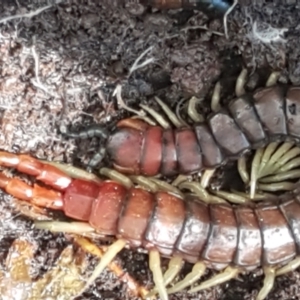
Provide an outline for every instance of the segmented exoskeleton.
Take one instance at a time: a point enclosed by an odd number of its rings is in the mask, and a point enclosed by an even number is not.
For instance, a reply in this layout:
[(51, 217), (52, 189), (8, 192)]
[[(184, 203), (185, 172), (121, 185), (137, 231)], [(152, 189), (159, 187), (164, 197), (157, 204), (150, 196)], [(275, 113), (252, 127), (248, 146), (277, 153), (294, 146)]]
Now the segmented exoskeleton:
[[(77, 133), (66, 132), (66, 136), (79, 137), (100, 136), (104, 144), (89, 165), (96, 166), (105, 156), (114, 168), (123, 173), (130, 174), (141, 174), (147, 176), (163, 175), (170, 176), (181, 174), (192, 174), (204, 170), (212, 170), (224, 164), (229, 160), (239, 160), (239, 170), (244, 181), (251, 186), (253, 196), (258, 178), (278, 172), (285, 162), (294, 158), (295, 149), (280, 163), (279, 158), (299, 142), (300, 136), (300, 120), (298, 116), (300, 109), (300, 87), (292, 86), (274, 85), (259, 89), (251, 93), (244, 93), (242, 88), (246, 72), (242, 71), (236, 89), (238, 97), (234, 99), (225, 107), (219, 109), (219, 87), (214, 94), (212, 102), (213, 112), (207, 119), (202, 119), (192, 107), (189, 111), (189, 115), (194, 123), (190, 126), (182, 122), (160, 99), (155, 98), (173, 124), (173, 127), (152, 109), (143, 105), (140, 106), (154, 117), (160, 126), (151, 124), (139, 119), (134, 118), (121, 120), (114, 131), (110, 133), (103, 127), (98, 127)], [(244, 154), (253, 149), (259, 149), (258, 155), (262, 156), (262, 150), (267, 144), (268, 148), (260, 166), (258, 166), (258, 158), (254, 159), (257, 168), (252, 168), (251, 180), (244, 177)], [(281, 156), (277, 154), (273, 156), (273, 166), (264, 167), (277, 147)], [(288, 168), (281, 172), (289, 172)], [(190, 104), (195, 102), (193, 97)], [(280, 147), (281, 142), (285, 143)]]
[[(264, 287), (256, 299), (264, 299), (272, 286), (276, 274), (282, 274), (299, 266), (300, 240), (300, 202), (299, 189), (287, 193), (271, 202), (253, 206), (234, 206), (227, 203), (204, 203), (198, 196), (159, 190), (153, 191), (132, 185), (122, 184), (93, 177), (90, 181), (76, 169), (71, 169), (79, 178), (73, 178), (64, 172), (70, 170), (65, 165), (55, 166), (26, 155), (17, 155), (0, 151), (0, 165), (15, 168), (20, 171), (34, 176), (49, 187), (44, 187), (37, 184), (31, 186), (17, 178), (9, 178), (0, 172), (0, 188), (19, 199), (27, 201), (36, 205), (62, 211), (68, 216), (81, 222), (68, 223), (52, 221), (36, 221), (37, 228), (80, 233), (97, 232), (101, 237), (113, 236), (118, 240), (111, 245), (86, 285), (90, 285), (116, 254), (126, 246), (134, 248), (142, 248), (149, 252), (150, 264), (156, 286), (150, 295), (154, 295), (158, 291), (162, 300), (168, 299), (168, 293), (173, 293), (192, 285), (201, 277), (207, 267), (220, 270), (226, 268), (223, 272), (193, 288), (189, 292), (195, 292), (232, 279), (240, 272), (263, 265), (266, 276)], [(193, 270), (186, 278), (169, 288), (168, 287), (180, 270), (184, 260), (194, 264)], [(171, 257), (169, 268), (163, 277), (160, 265), (160, 255)]]

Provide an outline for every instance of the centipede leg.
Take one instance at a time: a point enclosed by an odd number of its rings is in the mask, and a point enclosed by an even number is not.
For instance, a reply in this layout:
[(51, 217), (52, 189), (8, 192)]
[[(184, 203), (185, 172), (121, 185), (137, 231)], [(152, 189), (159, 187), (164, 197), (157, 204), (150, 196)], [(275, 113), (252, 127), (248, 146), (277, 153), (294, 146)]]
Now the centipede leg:
[(169, 119), (175, 127), (179, 128), (184, 126), (186, 125), (182, 123), (176, 115), (176, 114), (172, 112), (172, 111), (162, 100), (157, 97), (155, 97), (156, 102), (158, 103), (164, 112), (165, 112)]
[[(122, 268), (119, 264), (115, 262), (111, 262), (108, 266), (109, 269), (122, 281), (127, 284), (128, 288), (132, 295), (145, 297), (146, 294), (148, 294), (148, 290), (144, 287), (139, 285), (126, 271), (122, 269)], [(74, 241), (85, 251), (89, 253), (102, 259), (102, 258), (105, 253), (105, 249), (102, 249), (98, 246), (91, 242), (87, 239), (83, 237), (79, 236), (74, 236)]]
[(199, 99), (194, 96), (188, 101), (188, 108), (187, 113), (188, 115), (191, 119), (193, 121), (196, 123), (200, 123), (204, 122), (205, 118), (204, 120), (204, 116), (197, 112), (196, 108), (196, 104), (201, 100)]
[(151, 250), (149, 253), (149, 266), (153, 274), (153, 278), (155, 285), (162, 300), (168, 300), (168, 296), (166, 288), (164, 282), (164, 280), (161, 267), (160, 259), (160, 255), (158, 251), (156, 250)]
[(276, 270), (276, 276), (282, 275), (293, 271), (297, 269), (300, 265), (300, 257), (297, 257), (291, 261), (286, 265), (283, 267)]
[(281, 73), (279, 72), (274, 71), (274, 72), (271, 73), (266, 83), (266, 87), (268, 87), (276, 85), (277, 82), (279, 78)]
[(97, 265), (89, 279), (87, 281), (80, 294), (81, 294), (90, 287), (90, 286), (102, 272), (112, 261), (115, 257), (126, 245), (126, 241), (122, 239), (119, 239), (110, 246), (107, 249), (107, 250), (100, 261), (98, 265)]
[(263, 268), (265, 276), (265, 277), (262, 289), (260, 290), (256, 299), (257, 300), (261, 300), (265, 299), (270, 292), (273, 287), (275, 279), (275, 271), (274, 267), (271, 267), (267, 266)]
[(120, 173), (119, 172), (112, 169), (106, 168), (101, 168), (99, 171), (100, 174), (109, 178), (112, 180), (116, 181), (121, 184), (125, 186), (125, 187), (129, 189), (130, 188), (133, 186), (133, 182), (126, 176)]
[(172, 287), (167, 290), (167, 293), (170, 294), (178, 292), (184, 289), (189, 286), (190, 286), (198, 280), (199, 280), (204, 273), (206, 269), (206, 265), (202, 262), (197, 262), (193, 267), (192, 271), (188, 274), (187, 274), (185, 278), (177, 283)]
[(243, 69), (239, 75), (237, 80), (236, 82), (235, 93), (237, 97), (239, 97), (246, 93), (244, 87), (248, 73), (248, 71), (247, 69)]
[[(183, 266), (184, 262), (182, 258), (178, 256), (174, 256), (176, 257), (171, 258), (169, 262), (168, 268), (164, 274), (163, 276), (164, 284), (165, 287), (169, 285), (179, 273)], [(157, 288), (154, 288), (151, 292), (147, 294), (147, 298), (151, 298), (151, 297), (156, 295), (158, 291)]]
[(208, 280), (203, 282), (198, 286), (195, 287), (190, 290), (189, 289), (189, 293), (194, 293), (204, 289), (210, 288), (210, 287), (221, 284), (230, 280), (234, 278), (238, 275), (239, 271), (237, 268), (234, 268), (230, 266), (229, 266), (221, 273), (216, 275), (212, 278)]
[(95, 231), (96, 230), (87, 223), (83, 222), (73, 222), (53, 221), (35, 221), (35, 228), (43, 230), (48, 230), (52, 232), (60, 232), (78, 234), (83, 234), (81, 235), (88, 234), (95, 232)]
[(180, 189), (185, 189), (189, 190), (195, 194), (203, 201), (207, 203), (225, 203), (227, 202), (223, 199), (214, 195), (209, 194), (199, 183), (195, 182), (182, 182), (179, 186)]
[(167, 129), (171, 128), (171, 127), (167, 120), (153, 109), (145, 105), (141, 104), (140, 103), (140, 107), (148, 113), (156, 120), (158, 124), (165, 129)]

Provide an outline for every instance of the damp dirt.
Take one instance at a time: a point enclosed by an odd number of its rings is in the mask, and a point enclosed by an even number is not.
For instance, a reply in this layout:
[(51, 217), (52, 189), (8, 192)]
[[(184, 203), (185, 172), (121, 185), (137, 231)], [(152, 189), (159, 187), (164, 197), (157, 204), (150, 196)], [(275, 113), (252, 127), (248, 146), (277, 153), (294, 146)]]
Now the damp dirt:
[[(64, 138), (58, 128), (63, 124), (75, 130), (91, 124), (108, 124), (128, 115), (113, 95), (117, 85), (122, 85), (122, 97), (126, 105), (137, 109), (140, 103), (155, 107), (153, 97), (158, 96), (175, 110), (179, 102), (194, 95), (203, 98), (204, 107), (208, 106), (214, 85), (219, 80), (223, 81), (222, 99), (226, 102), (233, 94), (234, 81), (243, 67), (247, 68), (251, 78), (245, 87), (250, 90), (263, 83), (272, 71), (280, 71), (279, 82), (300, 84), (299, 7), (296, 1), (240, 1), (228, 18), (228, 39), (224, 34), (223, 20), (210, 18), (202, 12), (182, 9), (161, 11), (128, 1), (121, 4), (117, 1), (75, 0), (56, 1), (32, 0), (0, 1), (0, 148), (6, 151), (28, 153), (42, 159), (61, 161), (83, 167), (99, 147), (99, 141), (93, 139), (80, 142)], [(43, 234), (33, 229), (31, 221), (21, 216), (11, 198), (1, 193), (0, 256), (2, 266), (13, 240), (25, 236), (38, 243), (39, 250), (36, 254), (36, 277), (51, 267), (64, 247), (73, 242), (67, 236), (47, 233)], [(170, 296), (171, 300), (185, 299), (190, 300), (202, 299), (223, 300), (254, 299), (262, 285), (263, 279), (262, 269), (258, 269), (219, 286), (191, 295), (185, 291)], [(136, 299), (129, 294), (125, 283), (106, 270), (91, 288), (77, 299)], [(147, 261), (147, 255), (125, 249), (118, 258), (125, 270), (142, 285), (151, 288), (152, 280)], [(299, 299), (300, 272), (296, 271), (277, 278), (273, 289), (267, 299)], [(147, 53), (139, 63), (149, 62), (137, 69), (131, 68), (146, 49)], [(204, 278), (208, 278), (217, 272), (209, 271)]]

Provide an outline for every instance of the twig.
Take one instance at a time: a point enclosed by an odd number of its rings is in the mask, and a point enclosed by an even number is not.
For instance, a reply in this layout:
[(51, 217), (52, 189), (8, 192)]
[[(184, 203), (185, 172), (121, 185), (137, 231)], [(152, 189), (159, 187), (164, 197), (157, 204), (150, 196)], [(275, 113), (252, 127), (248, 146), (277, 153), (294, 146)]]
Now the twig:
[(151, 46), (145, 50), (135, 61), (129, 71), (128, 78), (129, 78), (132, 73), (138, 69), (139, 69), (149, 64), (154, 62), (155, 61), (154, 57), (152, 57), (143, 62), (144, 63), (139, 64), (139, 62), (145, 55), (151, 51), (152, 51), (153, 47), (154, 46)]
[[(0, 24), (2, 24), (14, 19), (23, 18), (31, 18), (35, 16), (52, 7), (54, 5), (47, 5), (49, 6), (42, 7), (36, 10), (37, 11), (32, 11), (28, 13), (15, 15), (16, 16), (9, 16), (4, 18), (0, 20)], [(56, 0), (55, 3), (56, 4), (58, 4), (62, 2), (64, 0)]]
[(122, 85), (120, 84), (118, 84), (115, 89), (113, 93), (113, 96), (116, 96), (117, 100), (119, 106), (126, 110), (138, 115), (142, 117), (145, 115), (141, 112), (133, 109), (127, 106), (124, 101), (121, 95), (122, 91)]
[(224, 27), (224, 31), (226, 39), (230, 38), (228, 36), (228, 25), (227, 27), (228, 16), (233, 10), (238, 3), (238, 0), (234, 0), (234, 2), (230, 8), (228, 9), (224, 15), (223, 19)]
[(39, 58), (37, 53), (35, 49), (35, 46), (32, 46), (32, 55), (34, 59), (35, 65), (35, 79), (33, 79), (31, 80), (34, 86), (41, 89), (42, 90), (47, 94), (51, 95), (52, 97), (56, 97), (57, 95), (53, 93), (40, 81), (39, 74)]

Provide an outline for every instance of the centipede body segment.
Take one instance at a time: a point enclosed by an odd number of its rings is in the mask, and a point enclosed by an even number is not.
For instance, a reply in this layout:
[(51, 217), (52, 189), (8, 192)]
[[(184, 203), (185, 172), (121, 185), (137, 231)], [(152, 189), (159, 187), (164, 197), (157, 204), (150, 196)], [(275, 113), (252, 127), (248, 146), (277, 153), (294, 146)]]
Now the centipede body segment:
[(121, 121), (117, 126), (117, 130), (109, 135), (106, 146), (106, 154), (113, 163), (114, 167), (123, 172), (131, 174), (139, 174), (150, 176), (161, 174), (167, 176), (179, 174), (191, 174), (202, 170), (215, 168), (223, 164), (229, 159), (236, 159), (251, 149), (256, 149), (265, 146), (271, 142), (288, 141), (298, 142), (300, 136), (298, 126), (299, 120), (299, 110), (300, 88), (294, 87), (273, 86), (259, 90), (253, 93), (241, 96), (231, 101), (228, 106), (212, 114), (206, 122), (193, 124), (190, 128), (165, 129), (148, 125), (138, 128), (133, 119), (128, 122)]
[[(0, 179), (0, 187), (11, 195), (39, 206), (62, 210), (68, 216), (83, 223), (78, 223), (78, 231), (94, 231), (104, 236), (116, 236), (118, 252), (126, 245), (134, 248), (139, 247), (149, 251), (151, 257), (155, 256), (156, 251), (165, 257), (176, 257), (199, 266), (204, 266), (220, 270), (226, 268), (232, 278), (239, 272), (245, 270), (251, 270), (261, 265), (267, 268), (277, 268), (284, 265), (299, 255), (300, 247), (300, 204), (299, 189), (285, 194), (274, 201), (253, 206), (235, 206), (228, 204), (206, 204), (194, 195), (186, 195), (183, 199), (175, 194), (161, 191), (154, 193), (138, 187), (127, 188), (117, 182), (98, 179), (93, 181), (82, 179), (74, 179), (55, 167), (41, 162), (31, 157), (24, 155), (16, 155), (1, 151), (0, 156), (0, 164), (9, 167), (14, 167), (19, 170), (34, 176), (40, 181), (45, 183), (50, 187), (43, 187), (38, 184), (31, 186), (16, 178), (8, 178), (2, 173)], [(208, 281), (192, 289), (194, 291), (214, 284)], [(38, 227), (52, 229), (51, 225), (37, 222)]]

